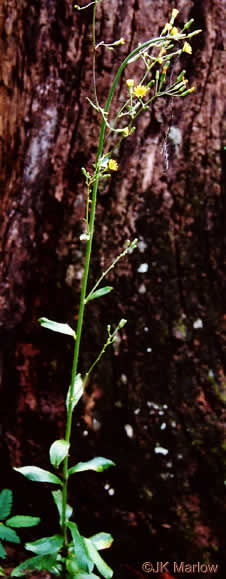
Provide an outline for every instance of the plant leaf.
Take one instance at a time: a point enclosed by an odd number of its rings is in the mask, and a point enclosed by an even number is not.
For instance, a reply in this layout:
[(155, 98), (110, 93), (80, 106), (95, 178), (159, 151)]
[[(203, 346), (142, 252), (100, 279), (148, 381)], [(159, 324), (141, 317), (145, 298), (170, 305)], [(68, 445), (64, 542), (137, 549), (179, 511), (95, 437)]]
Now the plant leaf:
[(95, 291), (86, 297), (86, 302), (90, 301), (94, 299), (96, 299), (105, 295), (109, 293), (113, 290), (113, 287), (111, 286), (105, 286)]
[(92, 559), (98, 570), (105, 579), (111, 579), (112, 575), (113, 575), (113, 571), (107, 564), (100, 555), (90, 539), (85, 539), (85, 543), (87, 547), (89, 555)]
[(18, 528), (27, 527), (31, 527), (35, 526), (40, 523), (40, 518), (38, 517), (27, 516), (21, 515), (16, 515), (18, 516), (14, 516), (9, 519), (7, 519), (6, 524), (10, 526), (11, 527)]
[(79, 579), (101, 579), (97, 575), (92, 573), (90, 574), (82, 573), (78, 573), (77, 575), (76, 573), (76, 578)]
[(111, 534), (103, 532), (101, 532), (94, 535), (89, 538), (94, 546), (95, 546), (97, 550), (101, 550), (103, 549), (110, 548), (114, 539), (113, 538)]
[(4, 570), (0, 565), (0, 576), (5, 576)]
[[(62, 505), (63, 501), (62, 492), (61, 490), (55, 490), (57, 491), (52, 491), (52, 496), (53, 494), (54, 501), (58, 510), (59, 515), (60, 519), (60, 525), (62, 521)], [(72, 507), (68, 504), (66, 506), (66, 520), (68, 521), (70, 518), (73, 512), (73, 511)]]
[(66, 323), (59, 323), (49, 319), (45, 317), (41, 317), (38, 321), (39, 321), (41, 326), (50, 330), (67, 335), (69, 335), (76, 339), (76, 334), (74, 330)]
[(35, 541), (31, 542), (25, 543), (25, 547), (26, 549), (35, 553), (39, 555), (47, 555), (51, 554), (56, 553), (60, 550), (63, 544), (64, 540), (63, 536), (59, 534), (58, 534), (48, 537), (44, 537)]
[(0, 540), (0, 558), (5, 559), (7, 555), (7, 554)]
[(74, 550), (79, 568), (80, 568), (86, 572), (91, 573), (93, 569), (94, 565), (89, 555), (84, 537), (80, 535), (77, 525), (73, 522), (68, 522), (67, 525), (71, 533), (73, 542)]
[(83, 381), (80, 373), (75, 376), (74, 383), (70, 385), (67, 395), (66, 402), (66, 407), (68, 412), (70, 401), (72, 404), (72, 410), (74, 409), (81, 397), (82, 397), (84, 388), (83, 387)]
[(14, 470), (20, 473), (27, 478), (32, 481), (39, 482), (45, 482), (54, 484), (58, 484), (62, 485), (62, 482), (59, 477), (48, 471), (38, 467), (34, 466), (26, 466), (18, 468), (14, 467)]
[(50, 457), (50, 461), (52, 465), (56, 468), (58, 468), (60, 464), (64, 459), (67, 454), (68, 456), (69, 448), (70, 444), (65, 440), (64, 439), (61, 439), (54, 441), (50, 448), (50, 453), (49, 451)]
[(18, 566), (12, 571), (11, 576), (18, 577), (25, 575), (33, 570), (43, 571), (42, 570), (53, 572), (54, 568), (57, 568), (57, 554), (52, 555), (44, 555), (46, 556), (39, 555), (28, 559), (22, 563)]
[(2, 524), (0, 524), (0, 539), (15, 543), (20, 543), (20, 539), (16, 532), (12, 529), (11, 529), (6, 526)]
[(91, 470), (98, 472), (102, 472), (103, 471), (111, 466), (115, 466), (115, 463), (112, 461), (103, 457), (96, 457), (86, 462), (80, 462), (75, 465), (68, 470), (68, 474), (70, 475), (75, 473), (84, 471)]
[(0, 496), (0, 520), (4, 520), (10, 515), (12, 507), (13, 497), (12, 490), (6, 488), (1, 491)]

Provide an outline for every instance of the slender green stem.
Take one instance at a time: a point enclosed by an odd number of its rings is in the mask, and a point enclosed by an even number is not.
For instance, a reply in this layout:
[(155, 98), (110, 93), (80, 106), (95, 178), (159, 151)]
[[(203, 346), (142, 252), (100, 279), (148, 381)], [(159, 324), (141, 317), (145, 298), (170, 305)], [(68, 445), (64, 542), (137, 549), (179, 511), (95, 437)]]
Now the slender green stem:
[[(87, 243), (83, 278), (82, 283), (80, 302), (78, 318), (74, 353), (71, 377), (71, 384), (73, 386), (77, 372), (82, 331), (85, 306), (85, 301), (86, 293), (93, 239), (97, 194), (98, 186), (100, 175), (100, 160), (103, 152), (105, 128), (107, 123), (105, 117), (103, 117), (100, 130), (99, 142), (96, 159), (95, 170), (93, 185), (89, 225), (89, 239)], [(126, 57), (119, 68), (116, 74), (108, 96), (104, 112), (106, 115), (108, 114), (112, 99), (119, 79), (129, 61), (140, 53), (145, 49), (150, 47), (157, 42), (163, 40), (160, 38), (149, 40), (139, 46)], [(68, 487), (68, 456), (66, 456), (63, 465), (63, 489), (62, 512), (62, 530), (64, 538), (64, 544), (65, 550), (67, 545), (67, 534), (66, 511)], [(69, 403), (67, 415), (67, 419), (65, 437), (66, 442), (70, 442), (72, 424), (73, 402), (69, 396)], [(93, 43), (95, 43), (95, 26), (96, 0), (95, 0), (93, 12)], [(96, 96), (96, 87), (94, 87), (95, 93)]]
[(100, 360), (103, 355), (108, 347), (116, 340), (116, 337), (119, 330), (120, 329), (127, 323), (127, 320), (123, 319), (121, 319), (114, 331), (111, 334), (110, 327), (109, 325), (108, 330), (108, 338), (101, 350), (96, 359), (90, 367), (88, 371), (86, 373), (84, 380), (84, 386), (87, 381), (90, 375), (94, 368)]
[(127, 245), (126, 247), (113, 261), (110, 265), (101, 275), (86, 298), (85, 302), (89, 301), (90, 298), (100, 284), (101, 282), (115, 266), (121, 258), (125, 257), (126, 255), (129, 251), (134, 249), (137, 245), (137, 239), (134, 239), (131, 243), (127, 241)]

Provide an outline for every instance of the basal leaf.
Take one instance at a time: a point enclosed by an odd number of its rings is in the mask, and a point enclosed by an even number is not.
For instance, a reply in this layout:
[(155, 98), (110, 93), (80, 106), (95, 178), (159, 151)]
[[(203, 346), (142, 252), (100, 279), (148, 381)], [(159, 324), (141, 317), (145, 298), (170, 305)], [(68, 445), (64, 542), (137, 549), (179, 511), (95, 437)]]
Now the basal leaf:
[(13, 496), (12, 491), (13, 490), (5, 488), (7, 489), (3, 489), (0, 493), (0, 520), (4, 520), (9, 516), (11, 512), (12, 506)]
[(0, 524), (0, 539), (15, 543), (20, 543), (20, 539), (16, 532), (12, 529), (11, 529), (6, 526), (2, 524)]
[(18, 468), (14, 467), (14, 470), (20, 473), (27, 478), (32, 481), (39, 482), (45, 482), (54, 484), (58, 484), (62, 485), (62, 481), (57, 476), (50, 472), (38, 467), (34, 466), (24, 466), (26, 467), (22, 467)]
[(107, 564), (100, 555), (90, 539), (84, 539), (87, 547), (88, 551), (90, 557), (93, 561), (98, 570), (105, 579), (111, 579), (112, 575), (113, 575), (113, 571)]
[(79, 568), (84, 571), (90, 573), (92, 572), (94, 565), (91, 558), (90, 558), (84, 537), (80, 535), (77, 525), (73, 522), (68, 522), (67, 525), (71, 533), (73, 542), (74, 550)]
[(76, 334), (74, 330), (66, 323), (59, 323), (44, 317), (43, 317), (39, 319), (39, 321), (41, 326), (50, 330), (67, 335), (69, 335), (76, 339)]
[(7, 554), (0, 540), (0, 558), (5, 559), (7, 555)]
[(105, 286), (91, 293), (87, 296), (86, 301), (87, 302), (92, 300), (95, 299), (99, 298), (109, 293), (113, 290), (113, 287), (111, 286)]
[(11, 527), (18, 528), (31, 527), (35, 526), (40, 523), (40, 518), (38, 517), (27, 516), (21, 515), (17, 515), (7, 519), (6, 524), (10, 526)]
[(89, 538), (94, 546), (95, 546), (97, 550), (101, 550), (103, 549), (110, 548), (114, 539), (113, 538), (111, 534), (103, 532), (101, 532), (94, 535)]
[(60, 464), (68, 453), (69, 451), (69, 444), (66, 440), (60, 439), (55, 441), (54, 441), (50, 448), (50, 453), (49, 451), (50, 457), (50, 461), (52, 465), (56, 468), (58, 468)]
[(43, 570), (51, 572), (57, 565), (57, 554), (51, 555), (44, 555), (46, 556), (39, 555), (28, 559), (15, 568), (11, 573), (11, 577), (18, 577), (23, 576), (30, 572), (34, 570), (41, 571)]
[(77, 574), (76, 575), (76, 579), (101, 579), (96, 574), (90, 573), (92, 574), (79, 573)]
[(96, 457), (86, 462), (80, 462), (78, 463), (74, 466), (69, 469), (68, 474), (70, 475), (75, 473), (84, 471), (91, 470), (98, 472), (102, 472), (103, 471), (111, 466), (115, 466), (115, 463), (112, 461), (103, 457)]
[(37, 554), (38, 555), (47, 555), (51, 554), (56, 553), (60, 550), (63, 544), (64, 540), (62, 535), (57, 534), (49, 537), (44, 537), (35, 541), (31, 542), (25, 543), (25, 548), (30, 551)]

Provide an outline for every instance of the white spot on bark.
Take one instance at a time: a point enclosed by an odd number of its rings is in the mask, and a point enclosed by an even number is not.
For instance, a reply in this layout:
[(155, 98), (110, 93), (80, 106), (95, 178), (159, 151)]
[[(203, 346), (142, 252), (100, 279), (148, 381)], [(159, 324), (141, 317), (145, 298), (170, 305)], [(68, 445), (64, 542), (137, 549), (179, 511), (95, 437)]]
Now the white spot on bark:
[(142, 263), (138, 268), (138, 270), (137, 268), (138, 273), (146, 273), (148, 271), (149, 267), (147, 263)]
[(167, 455), (168, 453), (168, 449), (165, 448), (160, 446), (156, 446), (154, 450), (154, 451), (156, 454), (160, 454)]
[(133, 438), (134, 434), (133, 427), (129, 424), (125, 424), (124, 427), (124, 429), (126, 433), (129, 438)]

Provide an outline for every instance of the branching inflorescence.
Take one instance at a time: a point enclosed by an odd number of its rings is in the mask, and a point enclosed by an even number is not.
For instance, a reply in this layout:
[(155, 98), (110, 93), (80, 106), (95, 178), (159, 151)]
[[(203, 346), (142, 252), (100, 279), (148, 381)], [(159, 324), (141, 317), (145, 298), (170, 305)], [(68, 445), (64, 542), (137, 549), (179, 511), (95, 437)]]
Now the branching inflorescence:
[[(81, 242), (86, 242), (86, 251), (76, 332), (68, 323), (59, 323), (43, 317), (39, 320), (42, 327), (70, 336), (75, 343), (70, 386), (65, 400), (66, 414), (66, 426), (64, 439), (54, 441), (50, 448), (50, 462), (55, 472), (45, 470), (35, 466), (27, 466), (14, 469), (32, 481), (48, 483), (58, 488), (52, 494), (59, 516), (59, 533), (27, 544), (26, 548), (33, 553), (32, 557), (14, 569), (11, 576), (22, 576), (32, 570), (46, 570), (60, 577), (76, 577), (80, 579), (96, 579), (97, 575), (92, 571), (96, 569), (106, 579), (110, 579), (114, 573), (99, 554), (99, 550), (110, 547), (113, 539), (109, 533), (102, 532), (88, 538), (81, 535), (75, 522), (71, 521), (73, 511), (68, 502), (68, 481), (71, 476), (80, 472), (90, 470), (100, 472), (114, 465), (113, 461), (102, 457), (96, 457), (88, 461), (69, 466), (69, 457), (73, 411), (82, 396), (88, 378), (108, 347), (116, 340), (117, 334), (126, 323), (126, 319), (121, 319), (113, 330), (107, 325), (107, 338), (98, 356), (84, 373), (78, 371), (79, 354), (85, 308), (89, 302), (110, 293), (114, 289), (110, 286), (102, 286), (102, 281), (124, 256), (135, 249), (138, 240), (127, 241), (125, 248), (100, 276), (93, 288), (87, 290), (93, 238), (98, 186), (100, 179), (110, 178), (112, 173), (120, 169), (120, 165), (114, 154), (123, 140), (131, 136), (135, 129), (135, 121), (140, 114), (149, 109), (151, 104), (159, 97), (184, 97), (194, 91), (194, 87), (189, 88), (184, 69), (173, 80), (170, 72), (174, 61), (183, 53), (191, 54), (190, 38), (201, 31), (189, 32), (193, 19), (186, 23), (181, 31), (174, 24), (179, 10), (173, 9), (170, 20), (164, 27), (159, 37), (148, 40), (136, 47), (124, 60), (116, 72), (105, 106), (100, 105), (97, 94), (95, 63), (96, 51), (100, 49), (114, 50), (126, 41), (122, 38), (108, 45), (102, 41), (96, 44), (95, 33), (96, 11), (97, 5), (105, 0), (96, 0), (82, 7), (74, 6), (79, 10), (93, 6), (93, 22), (92, 26), (94, 102), (88, 99), (101, 118), (99, 143), (93, 173), (89, 172), (86, 168), (82, 168), (86, 186), (85, 232), (80, 235)], [(117, 84), (128, 65), (139, 59), (144, 68), (140, 78), (132, 78), (126, 73), (124, 102), (120, 106), (115, 116), (111, 119), (110, 108)], [(59, 469), (62, 465), (62, 471), (59, 475)]]

